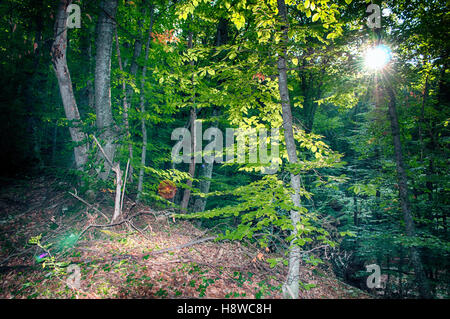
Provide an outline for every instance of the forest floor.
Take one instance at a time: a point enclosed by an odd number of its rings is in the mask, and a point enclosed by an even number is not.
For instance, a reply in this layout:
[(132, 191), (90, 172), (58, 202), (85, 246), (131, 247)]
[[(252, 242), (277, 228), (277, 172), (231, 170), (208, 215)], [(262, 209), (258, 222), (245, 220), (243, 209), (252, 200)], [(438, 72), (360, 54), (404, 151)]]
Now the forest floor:
[[(133, 219), (135, 228), (123, 226), (112, 228), (90, 228), (77, 240), (81, 231), (91, 224), (108, 224), (107, 220), (68, 193), (69, 185), (54, 178), (42, 178), (12, 182), (2, 181), (0, 193), (0, 298), (258, 298), (281, 298), (280, 288), (286, 273), (285, 266), (276, 266), (272, 269), (266, 260), (280, 256), (244, 242), (214, 241), (208, 240), (193, 244), (199, 239), (211, 237), (212, 233), (197, 227), (195, 222), (169, 218), (156, 214), (144, 214)], [(373, 298), (368, 294), (337, 279), (330, 270), (305, 264), (300, 267), (303, 286), (299, 298)], [(70, 275), (63, 270), (60, 274), (37, 259), (45, 250), (28, 243), (30, 238), (41, 234), (41, 244), (52, 244), (48, 249), (57, 262), (78, 265), (80, 270), (80, 287), (73, 290), (66, 285)], [(102, 194), (106, 200), (97, 201), (96, 207), (108, 216), (112, 215), (109, 201), (113, 194)], [(141, 206), (133, 207), (133, 212), (144, 211), (152, 212), (152, 208)], [(126, 201), (124, 212), (132, 206)], [(177, 249), (160, 251), (170, 247)], [(184, 249), (178, 247), (188, 243)]]

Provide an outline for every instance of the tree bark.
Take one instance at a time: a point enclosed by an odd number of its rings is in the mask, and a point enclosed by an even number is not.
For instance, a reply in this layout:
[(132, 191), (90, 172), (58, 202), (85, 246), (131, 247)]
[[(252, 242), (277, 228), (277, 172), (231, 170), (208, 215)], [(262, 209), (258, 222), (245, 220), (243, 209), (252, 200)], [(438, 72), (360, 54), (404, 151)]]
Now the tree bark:
[[(288, 155), (288, 159), (290, 163), (296, 163), (298, 160), (294, 136), (292, 115), (289, 96), (287, 78), (286, 54), (288, 39), (288, 26), (286, 5), (284, 0), (277, 0), (278, 8), (278, 13), (283, 25), (282, 26), (283, 35), (281, 43), (282, 47), (279, 55), (277, 64), (279, 75), (278, 83), (282, 107), (282, 113), (284, 133), (285, 142)], [(285, 298), (298, 298), (299, 292), (299, 272), (300, 248), (296, 242), (296, 238), (298, 232), (296, 227), (300, 220), (300, 216), (298, 210), (294, 209), (290, 213), (291, 220), (293, 227), (292, 234), (293, 238), (291, 241), (290, 246), (288, 272), (286, 281), (283, 285), (283, 294)], [(296, 207), (300, 207), (300, 176), (291, 173), (291, 186), (294, 191), (291, 197), (293, 202)]]
[[(114, 162), (114, 157), (116, 146), (114, 143), (117, 138), (112, 114), (111, 99), (110, 77), (111, 69), (112, 41), (115, 28), (115, 18), (117, 6), (117, 0), (103, 0), (100, 4), (100, 12), (97, 25), (96, 54), (95, 81), (95, 96), (96, 122), (97, 128), (100, 132), (100, 137), (104, 142), (104, 150), (107, 156)], [(105, 159), (104, 164), (106, 169), (99, 174), (101, 179), (105, 180), (108, 178), (111, 168), (110, 164)], [(103, 153), (98, 155), (104, 158)]]
[(71, 0), (61, 0), (58, 9), (55, 25), (55, 40), (52, 46), (51, 53), (53, 65), (58, 82), (66, 116), (70, 123), (69, 129), (72, 141), (77, 144), (74, 148), (75, 161), (77, 169), (81, 170), (87, 161), (87, 148), (85, 142), (85, 135), (79, 127), (81, 120), (74, 94), (71, 80), (66, 58), (67, 40), (67, 30), (66, 26), (67, 22), (67, 15), (66, 11), (67, 7), (71, 2)]
[[(414, 221), (412, 215), (408, 196), (407, 181), (403, 159), (402, 148), (400, 138), (400, 132), (396, 108), (396, 101), (394, 92), (388, 83), (386, 87), (389, 99), (388, 106), (391, 129), (393, 137), (394, 151), (397, 170), (398, 185), (401, 208), (403, 215), (405, 224), (406, 234), (409, 237), (413, 237), (416, 235)], [(415, 246), (410, 248), (411, 261), (415, 271), (416, 279), (418, 283), (420, 296), (422, 298), (432, 298), (428, 281), (425, 274), (419, 252)]]

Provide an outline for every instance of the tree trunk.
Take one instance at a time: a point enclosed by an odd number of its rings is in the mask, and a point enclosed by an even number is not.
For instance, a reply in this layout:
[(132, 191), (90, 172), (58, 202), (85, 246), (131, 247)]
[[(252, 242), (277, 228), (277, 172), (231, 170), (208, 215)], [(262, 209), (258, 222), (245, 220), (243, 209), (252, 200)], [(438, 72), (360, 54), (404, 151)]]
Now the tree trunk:
[[(212, 175), (213, 169), (213, 163), (204, 163), (200, 172), (200, 178), (199, 191), (202, 193), (206, 194), (209, 192)], [(193, 208), (194, 212), (202, 212), (205, 210), (206, 204), (206, 198), (202, 197), (199, 197), (195, 199), (194, 206)]]
[[(292, 115), (289, 96), (287, 78), (286, 55), (286, 48), (288, 41), (287, 15), (285, 1), (283, 0), (277, 0), (279, 16), (282, 21), (282, 25), (283, 37), (281, 42), (282, 50), (279, 55), (277, 64), (279, 75), (278, 81), (282, 107), (282, 113), (284, 133), (285, 142), (288, 155), (288, 159), (290, 163), (296, 163), (298, 160), (292, 122)], [(292, 234), (293, 238), (290, 244), (289, 261), (287, 278), (283, 286), (283, 294), (285, 298), (298, 298), (299, 292), (299, 273), (300, 247), (296, 244), (297, 230), (296, 226), (300, 220), (299, 211), (294, 209), (290, 213), (291, 220), (293, 227)], [(300, 207), (300, 175), (291, 174), (291, 186), (294, 191), (291, 197), (293, 202), (296, 207)]]
[[(206, 163), (202, 164), (202, 168), (200, 172), (200, 183), (199, 188), (200, 192), (206, 194), (209, 192), (211, 181), (214, 165), (214, 160), (210, 163), (204, 162)], [(220, 47), (221, 45), (226, 44), (228, 37), (228, 23), (226, 19), (221, 19), (218, 24), (217, 31), (216, 46)], [(193, 208), (194, 212), (202, 212), (205, 210), (207, 198), (203, 197), (196, 197)], [(218, 116), (219, 112), (216, 108), (213, 111), (213, 116)], [(218, 127), (218, 121), (214, 121), (213, 127)]]
[[(125, 79), (122, 79), (122, 83), (123, 105), (123, 113), (125, 129), (126, 139), (128, 140), (128, 144), (129, 156), (131, 162), (133, 158), (133, 147), (131, 141), (131, 137), (129, 128), (128, 111), (128, 106), (126, 88), (126, 84)], [(117, 31), (117, 27), (115, 30), (116, 49), (119, 67), (120, 71), (123, 72), (122, 59), (121, 61), (120, 46)]]
[[(214, 160), (210, 163), (205, 161), (201, 167), (199, 179), (200, 179), (199, 186), (199, 191), (204, 194), (206, 194), (209, 192), (211, 181), (214, 165)], [(202, 212), (205, 210), (207, 198), (198, 196), (194, 201), (193, 210), (195, 212)], [(215, 109), (213, 112), (213, 116), (215, 117), (218, 115), (218, 111)], [(211, 127), (218, 127), (218, 121), (215, 121)]]
[[(194, 178), (195, 172), (195, 157), (197, 133), (196, 123), (197, 117), (195, 108), (193, 107), (190, 112), (191, 142), (191, 150), (192, 154), (191, 157), (191, 161), (189, 165), (189, 170), (188, 172), (191, 177)], [(180, 205), (182, 211), (186, 211), (188, 206), (191, 192), (190, 188), (191, 188), (193, 183), (192, 179), (188, 179), (186, 183), (188, 187), (184, 191), (183, 198)]]
[(58, 125), (56, 121), (54, 124), (53, 132), (52, 147), (51, 158), (51, 162), (53, 166), (56, 166), (56, 155), (57, 143), (57, 139), (58, 131), (57, 133), (58, 127)]
[[(415, 226), (411, 212), (408, 194), (406, 173), (405, 172), (400, 137), (400, 132), (397, 115), (395, 95), (393, 90), (388, 84), (386, 88), (389, 98), (388, 108), (391, 125), (391, 129), (393, 137), (394, 148), (397, 171), (398, 184), (401, 209), (403, 213), (406, 231), (406, 235), (409, 237), (415, 237)], [(425, 274), (419, 252), (416, 247), (411, 247), (410, 250), (412, 264), (414, 268), (416, 277), (419, 287), (420, 298), (432, 298), (431, 294), (429, 284)]]
[[(83, 100), (83, 104), (89, 106), (89, 112), (95, 110), (95, 100), (94, 96), (95, 92), (93, 80), (92, 76), (91, 76), (94, 72), (93, 64), (92, 43), (91, 38), (92, 40), (93, 33), (92, 27), (84, 30), (80, 35), (80, 40), (81, 52), (84, 59), (82, 69), (83, 74), (87, 74), (86, 85), (84, 92)], [(84, 10), (88, 10), (88, 6), (86, 2), (84, 2), (81, 8), (81, 12), (84, 12)]]
[[(116, 146), (114, 143), (117, 138), (112, 114), (111, 99), (110, 77), (111, 67), (112, 42), (115, 26), (115, 18), (117, 6), (117, 0), (103, 0), (100, 5), (100, 10), (97, 27), (96, 52), (95, 83), (95, 96), (96, 118), (97, 129), (100, 131), (100, 137), (104, 143), (104, 150), (107, 156), (114, 162), (114, 157)], [(111, 168), (110, 164), (104, 160), (105, 170), (99, 174), (100, 178), (104, 180), (108, 178)], [(100, 152), (98, 156), (105, 157)]]
[(150, 19), (150, 24), (146, 46), (145, 56), (145, 60), (144, 65), (142, 71), (142, 75), (140, 97), (141, 122), (142, 138), (141, 166), (140, 168), (138, 181), (137, 200), (139, 202), (143, 187), (144, 169), (146, 163), (147, 141), (147, 132), (144, 113), (145, 113), (145, 101), (144, 94), (145, 80), (147, 68), (147, 64), (151, 42), (151, 37), (154, 20), (153, 16), (154, 14), (154, 9), (155, 8), (151, 7)]
[[(140, 38), (136, 38), (138, 39), (135, 39), (134, 46), (133, 55), (130, 68), (130, 73), (135, 79), (138, 69), (138, 64), (137, 62), (141, 54), (143, 44)], [(132, 102), (133, 92), (133, 88), (129, 85), (127, 89), (127, 95), (129, 99), (130, 105), (131, 108)], [(142, 16), (145, 17), (146, 15), (146, 11), (145, 0), (143, 3)], [(139, 29), (142, 29), (142, 19), (139, 19), (138, 24)], [(145, 32), (143, 32), (139, 34), (143, 37), (145, 36)]]
[[(191, 138), (191, 149), (192, 155), (188, 173), (193, 179), (195, 175), (195, 160), (196, 156), (195, 154), (196, 150), (197, 130), (196, 125), (197, 115), (196, 110), (194, 104), (191, 109), (190, 116)], [(183, 198), (180, 205), (182, 211), (186, 211), (189, 203), (191, 190), (190, 189), (193, 183), (192, 179), (188, 179), (186, 183), (188, 187), (184, 191)], [(193, 49), (193, 32), (191, 31), (188, 38), (188, 49)], [(190, 61), (191, 66), (194, 66), (194, 61)], [(191, 103), (194, 103), (194, 99), (191, 97)], [(192, 86), (193, 84), (193, 75), (192, 77)]]
[(71, 123), (69, 129), (72, 141), (77, 144), (74, 148), (75, 161), (77, 169), (82, 169), (87, 160), (87, 148), (85, 142), (85, 135), (78, 126), (81, 123), (80, 116), (73, 91), (72, 84), (66, 58), (67, 38), (67, 30), (66, 26), (67, 22), (67, 15), (66, 11), (67, 7), (71, 2), (71, 0), (61, 0), (58, 9), (55, 25), (55, 40), (52, 46), (51, 53), (53, 66), (55, 71), (59, 86), (66, 117)]

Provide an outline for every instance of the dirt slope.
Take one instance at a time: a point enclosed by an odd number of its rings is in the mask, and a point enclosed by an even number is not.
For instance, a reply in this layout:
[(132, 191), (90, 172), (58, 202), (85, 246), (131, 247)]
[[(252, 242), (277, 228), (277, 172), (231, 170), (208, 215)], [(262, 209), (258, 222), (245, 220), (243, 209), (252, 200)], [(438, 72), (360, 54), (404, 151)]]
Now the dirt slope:
[[(106, 224), (106, 219), (68, 194), (69, 185), (55, 179), (41, 178), (27, 181), (3, 183), (0, 194), (0, 298), (281, 298), (280, 290), (285, 274), (285, 266), (270, 267), (267, 259), (280, 256), (268, 252), (248, 243), (206, 241), (194, 243), (200, 239), (208, 238), (215, 234), (196, 228), (192, 222), (164, 217), (157, 214), (145, 214), (134, 219), (133, 227), (124, 226), (106, 229), (91, 228), (73, 245), (81, 230), (91, 223)], [(330, 271), (302, 264), (301, 279), (303, 287), (300, 293), (300, 298), (371, 298), (366, 293), (340, 282)], [(35, 259), (44, 252), (41, 248), (27, 243), (30, 238), (42, 234), (42, 244), (51, 244), (49, 249), (56, 262), (66, 263), (60, 266), (61, 273), (57, 274), (47, 263), (45, 268)], [(67, 285), (68, 275), (65, 271), (68, 264), (77, 264), (81, 273), (79, 289), (70, 289)], [(111, 216), (111, 209), (107, 209), (107, 195), (105, 200), (96, 201), (98, 208), (107, 216)], [(133, 211), (153, 211), (148, 206), (133, 207)], [(170, 247), (178, 248), (162, 252), (161, 250)], [(177, 249), (186, 244), (185, 248)]]

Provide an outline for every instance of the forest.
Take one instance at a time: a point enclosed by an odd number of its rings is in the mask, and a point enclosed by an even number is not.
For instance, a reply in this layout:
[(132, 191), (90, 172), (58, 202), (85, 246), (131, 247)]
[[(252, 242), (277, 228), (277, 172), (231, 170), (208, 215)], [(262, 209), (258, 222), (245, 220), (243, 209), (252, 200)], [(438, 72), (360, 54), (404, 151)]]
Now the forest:
[(81, 0), (5, 0), (0, 2), (0, 160), (0, 299), (448, 299), (450, 295), (450, 246), (447, 220), (450, 204), (449, 156), (450, 152), (449, 53), (450, 18), (449, 1), (439, 0)]

